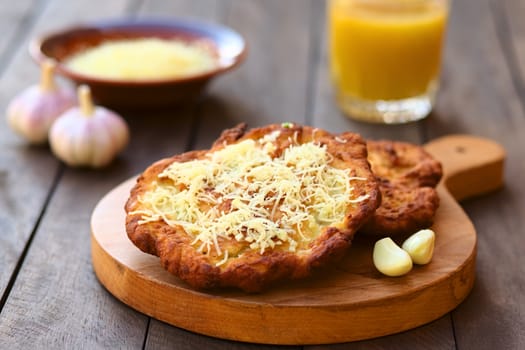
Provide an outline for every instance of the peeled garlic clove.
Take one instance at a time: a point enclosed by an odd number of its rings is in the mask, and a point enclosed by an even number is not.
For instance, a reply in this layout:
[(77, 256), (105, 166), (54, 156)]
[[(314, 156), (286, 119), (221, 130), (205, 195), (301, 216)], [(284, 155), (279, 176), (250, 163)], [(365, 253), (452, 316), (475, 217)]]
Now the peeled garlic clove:
[(373, 251), (373, 261), (376, 268), (385, 275), (394, 277), (403, 275), (409, 272), (412, 268), (412, 260), (407, 252), (400, 248), (391, 238), (387, 237), (376, 242)]
[(428, 229), (424, 229), (419, 231), (408, 238), (402, 245), (402, 249), (406, 251), (410, 256), (413, 262), (421, 265), (429, 263), (431, 261), (433, 254), (435, 242), (435, 234), (432, 230)]
[(42, 67), (40, 84), (29, 87), (13, 98), (9, 104), (7, 110), (7, 119), (10, 126), (16, 133), (24, 137), (31, 143), (38, 144), (45, 143), (48, 139), (48, 133), (51, 126), (55, 119), (63, 112), (76, 104), (76, 100), (73, 92), (69, 89), (63, 88), (59, 88), (55, 85), (53, 77), (55, 66), (55, 62), (50, 60), (44, 62)]
[(78, 90), (80, 106), (69, 110), (59, 117), (52, 126), (49, 137), (52, 152), (60, 159), (70, 166), (88, 166), (97, 168), (108, 165), (121, 150), (127, 145), (129, 138), (129, 131), (126, 123), (119, 115), (105, 108), (93, 105), (89, 86), (80, 86)]

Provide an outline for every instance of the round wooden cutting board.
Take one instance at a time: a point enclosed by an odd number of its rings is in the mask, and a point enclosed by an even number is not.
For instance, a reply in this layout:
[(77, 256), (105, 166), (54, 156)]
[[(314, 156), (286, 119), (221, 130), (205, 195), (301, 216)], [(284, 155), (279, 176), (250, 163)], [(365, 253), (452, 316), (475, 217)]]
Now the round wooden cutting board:
[(356, 239), (345, 259), (336, 266), (330, 267), (307, 280), (283, 283), (261, 294), (248, 294), (235, 290), (228, 290), (208, 292), (195, 290), (164, 270), (156, 257), (143, 253), (128, 240), (125, 230), (125, 215), (123, 206), (136, 179), (128, 180), (107, 194), (97, 205), (92, 216), (92, 258), (95, 272), (101, 283), (118, 299), (135, 309), (157, 319), (194, 332), (226, 339), (269, 344), (316, 344), (345, 342), (371, 338), (407, 330), (435, 320), (456, 307), (469, 293), (474, 283), (476, 248), (476, 235), (474, 227), (456, 200), (488, 192), (502, 186), (504, 153), (500, 146), (488, 140), (459, 135), (440, 138), (424, 147), (443, 163), (445, 176), (438, 188), (441, 204), (435, 219), (436, 244), (433, 260), (426, 266), (416, 266), (406, 276), (393, 278), (380, 274), (372, 264), (372, 249), (374, 242)]

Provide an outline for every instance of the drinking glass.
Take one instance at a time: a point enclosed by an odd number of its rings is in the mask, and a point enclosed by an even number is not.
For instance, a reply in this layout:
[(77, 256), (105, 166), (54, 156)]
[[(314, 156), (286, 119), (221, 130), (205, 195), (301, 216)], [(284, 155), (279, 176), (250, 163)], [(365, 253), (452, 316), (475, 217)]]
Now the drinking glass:
[(403, 123), (425, 118), (433, 108), (438, 89), (442, 51), (449, 8), (449, 1), (445, 0), (329, 0), (327, 9), (329, 28), (330, 69), (338, 104), (344, 114), (351, 118), (375, 123)]

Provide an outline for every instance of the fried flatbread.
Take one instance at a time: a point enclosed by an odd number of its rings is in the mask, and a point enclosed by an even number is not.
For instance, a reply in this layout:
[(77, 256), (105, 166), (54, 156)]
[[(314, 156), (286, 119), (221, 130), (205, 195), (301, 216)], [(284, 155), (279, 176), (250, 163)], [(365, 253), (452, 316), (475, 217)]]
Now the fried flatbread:
[(380, 181), (380, 189), (382, 196), (382, 203), (370, 220), (360, 229), (360, 233), (370, 236), (379, 237), (394, 236), (411, 234), (423, 228), (431, 227), (437, 209), (439, 205), (439, 197), (435, 189), (442, 176), (441, 164), (436, 160), (421, 147), (410, 143), (381, 140), (377, 141), (368, 140), (367, 144), (369, 161), (373, 171)]
[(126, 228), (129, 239), (142, 251), (159, 256), (163, 267), (195, 288), (237, 287), (249, 292), (258, 292), (279, 280), (305, 278), (314, 270), (342, 256), (350, 245), (355, 232), (372, 216), (380, 201), (378, 183), (369, 166), (365, 141), (358, 134), (346, 133), (335, 136), (323, 130), (287, 123), (271, 125), (247, 131), (245, 125), (240, 125), (223, 133), (210, 150), (194, 151), (161, 160), (147, 168), (137, 181), (126, 204)]

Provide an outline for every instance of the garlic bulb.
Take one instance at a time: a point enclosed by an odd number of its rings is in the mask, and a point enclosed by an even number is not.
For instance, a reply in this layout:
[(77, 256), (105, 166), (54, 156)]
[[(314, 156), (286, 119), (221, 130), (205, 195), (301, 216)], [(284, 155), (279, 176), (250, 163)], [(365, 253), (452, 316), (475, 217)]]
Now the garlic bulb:
[(51, 60), (47, 60), (42, 64), (40, 84), (31, 86), (24, 90), (11, 101), (7, 109), (7, 115), (8, 123), (15, 132), (27, 139), (30, 143), (37, 144), (45, 143), (48, 139), (48, 133), (51, 126), (55, 119), (62, 113), (76, 104), (74, 92), (70, 89), (60, 88), (54, 83), (54, 76), (55, 62)]
[(70, 166), (81, 166), (102, 167), (110, 163), (117, 154), (127, 145), (129, 138), (128, 127), (123, 118), (108, 109), (98, 106), (94, 106), (91, 97), (91, 93), (88, 86), (83, 85), (78, 88), (78, 97), (80, 106), (72, 108), (60, 116), (51, 127), (49, 137), (51, 149), (56, 156)]

